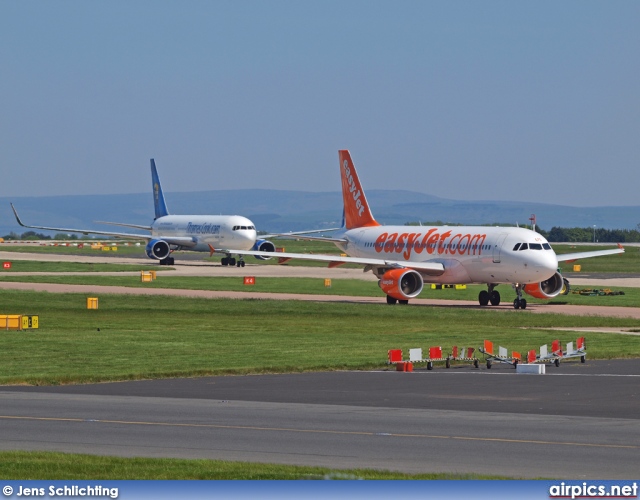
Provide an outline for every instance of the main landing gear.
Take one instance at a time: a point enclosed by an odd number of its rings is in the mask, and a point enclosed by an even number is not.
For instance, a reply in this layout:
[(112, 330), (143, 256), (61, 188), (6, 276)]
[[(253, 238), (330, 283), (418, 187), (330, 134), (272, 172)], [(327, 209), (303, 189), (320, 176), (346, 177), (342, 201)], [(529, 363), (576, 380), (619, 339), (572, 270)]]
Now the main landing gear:
[(513, 285), (513, 286), (516, 292), (517, 296), (513, 303), (515, 309), (526, 309), (527, 305), (527, 303), (526, 299), (522, 298), (522, 291), (524, 287), (524, 286), (520, 284)]
[(386, 298), (388, 306), (389, 305), (394, 305), (397, 303), (401, 304), (402, 305), (406, 305), (410, 302), (407, 300), (399, 300), (389, 295), (388, 294)]
[(174, 258), (172, 257), (166, 257), (168, 258), (161, 259), (159, 262), (160, 265), (174, 265)]
[(245, 267), (245, 263), (242, 257), (241, 257), (236, 261), (235, 257), (234, 259), (229, 253), (227, 256), (222, 258), (221, 261), (221, 265), (224, 266), (237, 266), (238, 268), (243, 267)]
[(486, 306), (490, 303), (494, 306), (498, 306), (501, 300), (500, 293), (496, 290), (494, 290), (496, 284), (488, 284), (488, 290), (484, 290), (479, 293), (478, 299), (481, 306)]

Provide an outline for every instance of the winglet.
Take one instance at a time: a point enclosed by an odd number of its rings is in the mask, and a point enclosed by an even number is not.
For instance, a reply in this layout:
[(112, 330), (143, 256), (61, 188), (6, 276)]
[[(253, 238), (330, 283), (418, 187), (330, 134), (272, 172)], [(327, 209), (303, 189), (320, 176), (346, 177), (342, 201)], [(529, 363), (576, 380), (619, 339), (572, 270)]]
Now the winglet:
[(617, 245), (619, 248), (624, 250), (624, 246), (620, 243), (617, 243)]
[(20, 219), (16, 210), (13, 204), (11, 202), (10, 205), (12, 209), (14, 214), (17, 221), (20, 226), (27, 227)]
[(157, 171), (154, 159), (150, 159), (151, 166), (152, 180), (152, 184), (154, 201), (155, 215), (155, 219), (169, 215), (166, 205), (158, 174)]
[(373, 218), (354, 165), (348, 150), (340, 150), (339, 155), (344, 207), (345, 225), (346, 229), (351, 229), (360, 227), (379, 226), (380, 224)]
[(214, 256), (213, 255), (216, 251), (214, 247), (210, 244), (208, 244), (210, 251), (210, 257)]

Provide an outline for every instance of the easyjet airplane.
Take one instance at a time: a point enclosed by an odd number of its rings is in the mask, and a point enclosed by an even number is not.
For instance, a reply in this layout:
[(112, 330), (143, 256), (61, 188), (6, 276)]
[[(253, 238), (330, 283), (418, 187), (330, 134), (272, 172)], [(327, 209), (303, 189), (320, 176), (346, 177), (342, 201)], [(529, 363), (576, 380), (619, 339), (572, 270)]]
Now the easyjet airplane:
[[(301, 239), (332, 241), (349, 257), (287, 253), (278, 253), (281, 262), (295, 258), (329, 262), (329, 268), (348, 263), (362, 264), (379, 278), (379, 286), (386, 294), (388, 304), (406, 303), (420, 294), (425, 283), (448, 284), (486, 283), (488, 288), (479, 292), (479, 305), (499, 305), (501, 298), (496, 286), (502, 284), (511, 284), (517, 293), (513, 308), (525, 310), (527, 302), (522, 296), (523, 292), (538, 298), (552, 298), (560, 294), (564, 286), (564, 279), (558, 271), (558, 262), (621, 253), (625, 251), (620, 245), (617, 249), (556, 255), (549, 243), (541, 234), (528, 229), (515, 227), (453, 226), (381, 226), (373, 217), (348, 150), (340, 150), (339, 156), (344, 206), (344, 227), (332, 238), (302, 236)], [(238, 251), (242, 255), (265, 256), (260, 251)]]
[(222, 265), (244, 267), (245, 263), (241, 255), (237, 261), (232, 255), (238, 250), (247, 250), (252, 249), (262, 253), (255, 258), (262, 260), (269, 258), (268, 253), (275, 251), (275, 246), (272, 242), (257, 238), (255, 226), (248, 218), (236, 215), (169, 215), (154, 160), (150, 159), (151, 167), (153, 194), (155, 210), (155, 218), (150, 226), (108, 222), (102, 223), (148, 231), (150, 234), (143, 234), (35, 226), (26, 225), (21, 221), (13, 204), (11, 206), (18, 223), (23, 227), (64, 232), (75, 232), (85, 234), (95, 234), (114, 237), (133, 238), (147, 240), (146, 254), (150, 258), (159, 260), (162, 265), (174, 265), (174, 259), (170, 254), (176, 250), (187, 250), (213, 253), (212, 247), (225, 247), (224, 256), (221, 260)]

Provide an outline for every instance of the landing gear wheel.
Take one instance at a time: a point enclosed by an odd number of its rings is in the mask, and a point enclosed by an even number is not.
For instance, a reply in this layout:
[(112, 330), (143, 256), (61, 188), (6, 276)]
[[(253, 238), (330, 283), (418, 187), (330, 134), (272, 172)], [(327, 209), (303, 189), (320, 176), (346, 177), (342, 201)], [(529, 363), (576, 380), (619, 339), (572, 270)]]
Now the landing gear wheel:
[(241, 261), (237, 261), (236, 265), (239, 269), (241, 266)]
[(489, 300), (492, 306), (498, 306), (500, 303), (501, 298), (499, 292), (494, 290), (495, 291), (490, 292), (489, 296)]
[(235, 266), (236, 264), (236, 259), (234, 258), (230, 258), (228, 259), (229, 263), (228, 265), (231, 266)]
[(408, 305), (409, 301), (410, 300), (398, 300), (398, 303), (401, 305)]
[(243, 269), (245, 267), (245, 263), (244, 261), (240, 261), (240, 265)]
[(474, 366), (475, 368), (479, 368), (479, 362), (476, 358), (476, 360), (474, 360)]
[(450, 368), (451, 364), (449, 359), (446, 359), (445, 366), (447, 369)]
[(513, 362), (514, 369), (515, 367), (516, 369), (519, 362), (518, 359), (515, 359)]
[(427, 363), (427, 370), (433, 370), (433, 362), (429, 361)]
[(388, 295), (387, 294), (386, 300), (388, 305), (394, 305), (397, 303), (397, 299)]
[(586, 356), (581, 356), (580, 361), (582, 362), (580, 363), (585, 363), (586, 361)]
[(482, 290), (479, 294), (478, 298), (480, 306), (484, 306), (488, 305), (490, 299), (489, 292), (485, 290)]
[(168, 265), (174, 265), (174, 258), (172, 257), (170, 257), (166, 260), (168, 261)]
[(555, 361), (554, 362), (556, 367), (559, 367), (560, 365), (560, 361), (559, 359), (555, 359)]
[(221, 265), (224, 266), (228, 266), (229, 264), (229, 259), (227, 257), (223, 257), (222, 259), (221, 257)]
[(527, 303), (526, 299), (515, 299), (513, 304), (515, 309), (526, 309), (527, 305)]
[(487, 360), (486, 364), (487, 368), (487, 369), (491, 369), (492, 365), (492, 360)]
[(568, 295), (570, 292), (570, 286), (569, 281), (565, 278), (563, 278), (563, 287), (560, 293), (562, 295)]

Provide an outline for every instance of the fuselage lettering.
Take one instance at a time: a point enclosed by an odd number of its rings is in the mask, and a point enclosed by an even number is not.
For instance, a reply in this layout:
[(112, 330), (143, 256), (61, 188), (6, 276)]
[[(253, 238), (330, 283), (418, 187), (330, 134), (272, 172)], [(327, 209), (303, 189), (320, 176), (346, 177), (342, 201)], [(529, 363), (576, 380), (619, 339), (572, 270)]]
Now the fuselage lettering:
[(481, 255), (487, 234), (470, 234), (454, 233), (454, 229), (440, 233), (438, 228), (433, 228), (424, 233), (417, 232), (411, 233), (390, 233), (384, 232), (377, 237), (373, 245), (376, 253), (402, 253), (404, 260), (410, 260), (412, 251), (420, 255), (424, 250), (428, 254), (444, 255), (449, 254), (456, 255)]

